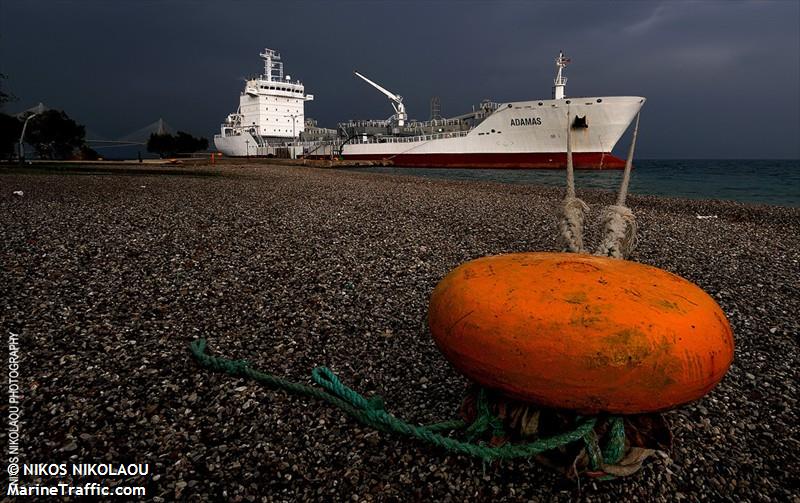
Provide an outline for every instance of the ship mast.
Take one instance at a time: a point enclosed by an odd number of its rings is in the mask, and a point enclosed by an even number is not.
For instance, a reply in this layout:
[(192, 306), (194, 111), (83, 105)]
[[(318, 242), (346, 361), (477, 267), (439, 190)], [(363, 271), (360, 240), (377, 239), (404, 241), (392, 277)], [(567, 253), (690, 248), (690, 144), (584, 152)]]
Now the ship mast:
[(283, 63), (279, 52), (271, 49), (265, 48), (263, 52), (259, 54), (264, 60), (264, 79), (270, 82), (275, 81), (283, 81)]
[(567, 78), (562, 76), (562, 70), (569, 64), (571, 60), (565, 56), (561, 50), (558, 57), (555, 61), (557, 68), (557, 74), (554, 80), (553, 95), (553, 99), (565, 99), (565, 90)]
[(392, 102), (392, 106), (396, 112), (395, 117), (397, 121), (397, 125), (401, 127), (404, 126), (407, 119), (407, 115), (404, 104), (402, 103), (403, 97), (387, 90), (378, 84), (372, 81), (358, 72), (356, 70), (355, 75), (374, 87), (388, 97)]

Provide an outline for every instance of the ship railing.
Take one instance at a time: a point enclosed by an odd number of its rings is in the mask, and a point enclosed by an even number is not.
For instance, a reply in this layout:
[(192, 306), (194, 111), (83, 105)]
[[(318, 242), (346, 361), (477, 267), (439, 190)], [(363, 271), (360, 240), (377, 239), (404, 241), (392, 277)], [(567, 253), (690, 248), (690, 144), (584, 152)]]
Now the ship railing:
[(303, 140), (305, 141), (286, 142), (287, 144), (291, 144), (296, 146), (309, 147), (315, 147), (321, 145), (329, 144), (331, 145), (339, 143), (332, 140)]
[(350, 121), (339, 124), (340, 127), (352, 128), (353, 127), (386, 127), (391, 125), (391, 121), (385, 120), (359, 120), (355, 121)]
[(410, 126), (415, 127), (425, 127), (448, 126), (454, 126), (461, 125), (465, 123), (463, 120), (457, 119), (434, 119), (434, 120), (414, 122), (411, 123)]
[[(409, 121), (405, 127), (406, 128), (425, 127), (448, 126), (455, 126), (462, 125), (466, 122), (460, 119), (434, 119), (436, 120), (422, 121)], [(340, 127), (350, 128), (361, 127), (387, 127), (393, 125), (391, 120), (354, 120), (340, 123), (339, 124)]]
[(430, 134), (413, 136), (394, 137), (388, 136), (376, 136), (368, 137), (365, 139), (360, 137), (352, 139), (349, 143), (354, 144), (392, 143), (411, 143), (423, 141), (428, 141), (442, 139), (463, 137), (468, 135), (470, 131), (458, 131), (456, 132), (447, 132)]

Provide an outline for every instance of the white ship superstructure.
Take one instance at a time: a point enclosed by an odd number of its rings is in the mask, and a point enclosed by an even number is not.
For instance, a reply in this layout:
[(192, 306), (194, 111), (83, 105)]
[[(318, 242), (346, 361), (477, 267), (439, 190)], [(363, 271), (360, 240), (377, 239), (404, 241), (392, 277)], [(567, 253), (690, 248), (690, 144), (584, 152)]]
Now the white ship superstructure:
[(313, 95), (306, 94), (303, 83), (284, 74), (283, 63), (277, 50), (265, 49), (260, 55), (264, 62), (264, 74), (246, 80), (244, 88), (240, 95), (238, 111), (228, 116), (221, 126), (220, 134), (215, 135), (214, 142), (217, 149), (228, 156), (261, 156), (274, 155), (278, 149), (289, 149), (290, 153), (295, 154), (294, 140), (304, 131), (305, 126), (304, 103), (313, 99)]

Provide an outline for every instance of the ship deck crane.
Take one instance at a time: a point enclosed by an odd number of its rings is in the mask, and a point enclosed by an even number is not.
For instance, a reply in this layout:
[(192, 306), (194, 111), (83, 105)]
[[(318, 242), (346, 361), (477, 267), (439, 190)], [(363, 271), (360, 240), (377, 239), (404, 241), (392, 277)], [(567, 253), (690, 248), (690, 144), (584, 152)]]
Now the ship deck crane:
[(401, 127), (404, 126), (407, 119), (407, 115), (404, 104), (402, 103), (403, 97), (387, 90), (358, 72), (354, 71), (355, 75), (359, 77), (388, 97), (391, 101), (392, 106), (395, 111), (395, 115), (392, 117), (397, 119), (397, 125)]

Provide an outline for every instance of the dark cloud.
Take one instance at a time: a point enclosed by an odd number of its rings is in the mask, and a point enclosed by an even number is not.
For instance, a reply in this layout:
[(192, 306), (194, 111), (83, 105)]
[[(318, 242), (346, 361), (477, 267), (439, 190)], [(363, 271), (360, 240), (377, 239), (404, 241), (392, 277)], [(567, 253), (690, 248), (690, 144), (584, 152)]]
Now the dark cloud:
[(800, 4), (794, 1), (708, 2), (457, 2), (387, 1), (383, 2), (53, 1), (0, 1), (0, 71), (9, 75), (8, 88), (21, 99), (11, 107), (24, 108), (40, 101), (65, 110), (104, 137), (121, 136), (159, 118), (198, 134), (213, 134), (222, 118), (236, 108), (242, 77), (262, 70), (258, 52), (265, 46), (282, 51), (288, 73), (303, 80), (317, 99), (308, 105), (306, 114), (329, 126), (350, 118), (384, 118), (392, 113), (387, 100), (351, 74), (356, 69), (404, 96), (412, 118), (427, 118), (430, 95), (440, 95), (444, 114), (456, 115), (486, 97), (501, 101), (549, 97), (553, 74), (553, 59), (561, 47), (574, 59), (567, 72), (569, 95), (643, 95), (649, 99), (643, 113), (639, 154), (649, 157), (800, 157)]

